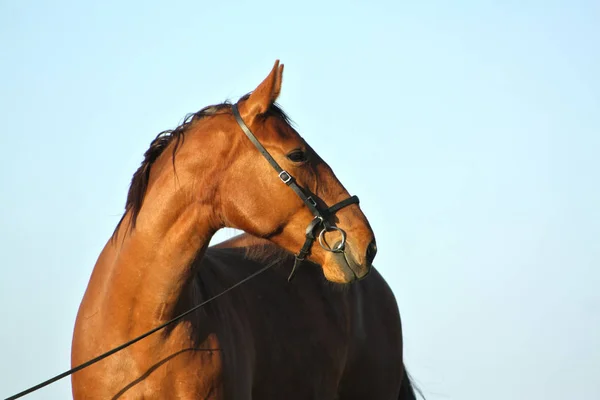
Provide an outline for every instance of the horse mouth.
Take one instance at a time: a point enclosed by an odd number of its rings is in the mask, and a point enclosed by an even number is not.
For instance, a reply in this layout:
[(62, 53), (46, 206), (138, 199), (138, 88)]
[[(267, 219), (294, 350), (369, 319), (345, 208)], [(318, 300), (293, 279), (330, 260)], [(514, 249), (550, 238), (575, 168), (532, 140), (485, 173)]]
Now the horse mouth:
[(333, 282), (347, 284), (364, 279), (369, 273), (371, 268), (362, 266), (355, 260), (351, 252), (347, 250), (331, 253), (332, 260), (336, 266), (337, 272), (336, 270), (335, 276), (327, 276), (333, 274), (326, 274), (327, 279)]

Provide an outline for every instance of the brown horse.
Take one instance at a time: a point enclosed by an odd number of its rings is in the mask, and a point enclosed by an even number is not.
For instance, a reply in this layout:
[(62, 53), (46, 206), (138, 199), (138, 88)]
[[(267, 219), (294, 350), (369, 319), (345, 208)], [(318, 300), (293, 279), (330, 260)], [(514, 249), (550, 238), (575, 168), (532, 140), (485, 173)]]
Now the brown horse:
[[(376, 249), (373, 232), (357, 203), (344, 202), (350, 196), (327, 165), (289, 124), (285, 115), (274, 103), (281, 89), (283, 66), (277, 62), (269, 75), (253, 92), (234, 105), (224, 104), (207, 107), (190, 117), (177, 129), (162, 133), (153, 141), (132, 181), (123, 218), (98, 258), (77, 316), (72, 347), (72, 365), (77, 365), (166, 321), (228, 287), (269, 263), (278, 265), (183, 320), (71, 376), (75, 399), (223, 399), (399, 399), (415, 398), (403, 367), (401, 326), (396, 301), (382, 278), (375, 271), (368, 279), (348, 285), (368, 275)], [(310, 222), (315, 220), (325, 245), (311, 245), (308, 259), (291, 285), (286, 279), (297, 252), (306, 242), (305, 232)], [(242, 131), (249, 128), (288, 175), (276, 174)], [(224, 227), (233, 227), (250, 233), (214, 247), (207, 248), (213, 233)], [(318, 213), (324, 206), (342, 202), (344, 206), (330, 213)], [(281, 181), (297, 184), (293, 191)]]

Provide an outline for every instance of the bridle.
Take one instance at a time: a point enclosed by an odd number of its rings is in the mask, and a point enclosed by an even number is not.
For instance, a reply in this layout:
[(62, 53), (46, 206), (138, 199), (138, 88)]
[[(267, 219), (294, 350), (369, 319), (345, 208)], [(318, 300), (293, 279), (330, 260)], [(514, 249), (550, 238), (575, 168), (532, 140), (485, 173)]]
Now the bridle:
[[(309, 254), (314, 241), (318, 238), (319, 243), (324, 250), (335, 253), (343, 253), (345, 249), (346, 237), (346, 232), (342, 229), (334, 225), (329, 222), (329, 217), (341, 209), (352, 204), (359, 204), (359, 200), (357, 196), (352, 196), (329, 207), (324, 209), (314, 200), (312, 196), (306, 194), (305, 190), (297, 183), (294, 177), (280, 166), (260, 142), (245, 123), (239, 112), (237, 103), (232, 105), (232, 111), (235, 118), (241, 129), (252, 143), (276, 171), (281, 181), (291, 188), (300, 198), (313, 214), (314, 218), (308, 225), (305, 232), (305, 241), (303, 246), (295, 256), (295, 261), (291, 272), (288, 281), (292, 279), (298, 266), (304, 261)], [(335, 231), (339, 232), (342, 238), (340, 242), (332, 247), (327, 244), (324, 236), (326, 232)], [(319, 234), (315, 237), (315, 232), (320, 228)]]

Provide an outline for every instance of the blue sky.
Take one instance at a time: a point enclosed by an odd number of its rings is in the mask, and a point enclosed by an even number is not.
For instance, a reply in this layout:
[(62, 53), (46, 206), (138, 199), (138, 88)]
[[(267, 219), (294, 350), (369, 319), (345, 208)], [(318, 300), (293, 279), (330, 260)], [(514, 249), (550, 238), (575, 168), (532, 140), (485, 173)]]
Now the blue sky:
[[(0, 397), (8, 396), (68, 368), (73, 322), (95, 260), (121, 215), (129, 181), (151, 139), (160, 131), (177, 126), (186, 113), (252, 91), (279, 57), (286, 66), (280, 102), (296, 123), (299, 131), (330, 165), (347, 188), (357, 196), (378, 237), (379, 253), (375, 264), (395, 291), (403, 318), (407, 366), (429, 399), (591, 399), (600, 397), (600, 184), (600, 51), (600, 3), (591, 1), (327, 2), (211, 2), (210, 6), (191, 1), (151, 2), (42, 2), (0, 1), (0, 185), (0, 321)], [(70, 398), (68, 379), (28, 397), (32, 399)], [(233, 231), (222, 231), (215, 240), (233, 236)]]

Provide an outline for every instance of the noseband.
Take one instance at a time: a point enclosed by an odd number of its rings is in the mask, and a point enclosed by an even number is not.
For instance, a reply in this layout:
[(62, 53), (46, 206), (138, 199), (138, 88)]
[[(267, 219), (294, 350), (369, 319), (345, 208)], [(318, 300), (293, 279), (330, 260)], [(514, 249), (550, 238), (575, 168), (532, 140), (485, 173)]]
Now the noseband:
[[(237, 104), (232, 104), (232, 111), (237, 122), (242, 130), (253, 144), (276, 171), (281, 181), (291, 188), (300, 198), (313, 214), (314, 218), (307, 226), (305, 234), (306, 238), (304, 244), (300, 250), (295, 256), (295, 262), (288, 280), (289, 282), (293, 277), (297, 267), (303, 262), (310, 253), (310, 250), (317, 237), (320, 245), (324, 250), (336, 253), (340, 253), (344, 252), (346, 240), (346, 235), (345, 231), (329, 222), (329, 217), (341, 209), (352, 204), (359, 204), (359, 200), (357, 196), (352, 196), (330, 207), (323, 209), (319, 205), (311, 196), (307, 195), (302, 187), (298, 185), (294, 177), (280, 166), (258, 140), (243, 120), (239, 112)], [(337, 231), (341, 234), (342, 238), (341, 242), (331, 247), (326, 241), (324, 237), (326, 232)], [(314, 233), (320, 229), (318, 236)]]

